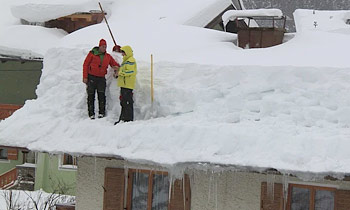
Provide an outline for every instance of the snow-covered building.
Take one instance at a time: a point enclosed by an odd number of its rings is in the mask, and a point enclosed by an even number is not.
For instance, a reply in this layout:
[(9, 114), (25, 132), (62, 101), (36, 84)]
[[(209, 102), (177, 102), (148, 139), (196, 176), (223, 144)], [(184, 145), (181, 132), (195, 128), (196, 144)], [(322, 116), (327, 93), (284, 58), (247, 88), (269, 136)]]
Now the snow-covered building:
[[(349, 26), (346, 21), (349, 11), (325, 12), (306, 10), (295, 11), (298, 32), (293, 39), (281, 45), (265, 49), (243, 50), (234, 45), (237, 35), (202, 28), (194, 17), (209, 14), (208, 9), (217, 2), (213, 0), (180, 1), (166, 0), (148, 1), (139, 0), (135, 1), (118, 1), (110, 5), (109, 23), (117, 34), (118, 45), (132, 45), (138, 65), (137, 85), (134, 93), (135, 105), (135, 121), (113, 125), (120, 112), (117, 87), (111, 75), (107, 74), (107, 117), (91, 121), (87, 116), (85, 86), (82, 82), (82, 63), (88, 51), (97, 44), (100, 38), (106, 38), (110, 50), (112, 42), (105, 24), (97, 24), (63, 36), (58, 43), (45, 51), (43, 72), (37, 91), (38, 99), (27, 102), (24, 107), (0, 124), (0, 144), (13, 147), (21, 147), (52, 154), (68, 154), (77, 156), (76, 210), (115, 209), (225, 210), (240, 209), (307, 209), (344, 210), (350, 208), (350, 155), (348, 151), (349, 143), (350, 78), (347, 51), (350, 47)], [(150, 98), (150, 54), (154, 55), (154, 102)], [(116, 59), (120, 58), (118, 53), (111, 53)]]
[(295, 31), (295, 27), (293, 13), (297, 9), (323, 10), (350, 10), (350, 5), (349, 1), (345, 0), (319, 1), (321, 0), (296, 0), (292, 1), (276, 0), (263, 0), (265, 1), (257, 0), (240, 0), (235, 4), (239, 5), (240, 4), (243, 9), (249, 9), (272, 8), (277, 8), (282, 10), (287, 17), (287, 22), (286, 27), (289, 32)]
[[(47, 192), (55, 192), (62, 191), (59, 193), (75, 194), (75, 185), (76, 163), (75, 159), (69, 155), (65, 154), (54, 156), (50, 156), (44, 153), (34, 152), (22, 147), (8, 147), (0, 144), (0, 189), (10, 189), (33, 190), (43, 189)], [(4, 120), (10, 116), (24, 105), (26, 101), (37, 98), (35, 91), (40, 79), (41, 73), (43, 66), (43, 60), (41, 56), (33, 52), (4, 47), (0, 47), (0, 81), (1, 85), (0, 94), (0, 121)]]

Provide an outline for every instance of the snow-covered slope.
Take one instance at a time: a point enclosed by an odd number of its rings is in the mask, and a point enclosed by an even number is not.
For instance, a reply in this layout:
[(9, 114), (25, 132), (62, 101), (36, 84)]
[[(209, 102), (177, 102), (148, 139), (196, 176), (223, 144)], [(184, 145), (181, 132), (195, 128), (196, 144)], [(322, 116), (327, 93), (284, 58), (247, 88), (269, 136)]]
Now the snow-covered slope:
[[(85, 28), (65, 36), (45, 53), (43, 73), (37, 91), (38, 99), (25, 102), (25, 106), (0, 124), (0, 144), (56, 153), (120, 156), (130, 160), (140, 160), (168, 164), (183, 162), (205, 162), (260, 167), (271, 167), (283, 170), (322, 172), (350, 172), (349, 138), (350, 114), (350, 76), (347, 52), (350, 46), (349, 26), (340, 21), (337, 31), (320, 30), (311, 27), (296, 34), (295, 38), (282, 45), (266, 49), (241, 50), (231, 42), (237, 37), (231, 34), (178, 24), (165, 18), (145, 17), (144, 7), (160, 2), (153, 0), (146, 5), (138, 1), (116, 2), (111, 9), (110, 23), (120, 45), (129, 44), (133, 47), (138, 64), (137, 88), (134, 95), (136, 121), (113, 125), (120, 111), (116, 81), (108, 74), (108, 117), (92, 121), (87, 116), (85, 86), (82, 82), (82, 63), (89, 49), (98, 43), (99, 38), (106, 38), (110, 50), (112, 41), (108, 37), (108, 31), (105, 25), (101, 24)], [(150, 53), (155, 56), (155, 102), (150, 104)], [(135, 18), (124, 14), (133, 5)], [(169, 8), (169, 1), (161, 4), (164, 10)], [(302, 20), (308, 23), (312, 18)]]

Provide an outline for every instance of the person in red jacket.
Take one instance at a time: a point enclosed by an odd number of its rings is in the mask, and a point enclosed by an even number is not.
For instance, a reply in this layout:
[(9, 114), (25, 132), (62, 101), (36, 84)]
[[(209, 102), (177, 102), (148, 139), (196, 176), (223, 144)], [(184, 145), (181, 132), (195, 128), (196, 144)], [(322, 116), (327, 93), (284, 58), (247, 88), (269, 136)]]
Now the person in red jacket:
[(108, 66), (111, 66), (114, 70), (118, 71), (120, 65), (115, 61), (111, 55), (106, 52), (107, 45), (105, 40), (101, 39), (98, 47), (94, 47), (88, 54), (85, 59), (83, 66), (83, 81), (87, 86), (87, 90), (88, 98), (87, 96), (88, 114), (91, 119), (95, 119), (95, 109), (94, 105), (95, 101), (95, 92), (97, 91), (98, 96), (99, 110), (98, 118), (102, 118), (105, 117), (106, 113), (105, 109), (106, 101), (105, 91), (106, 87), (106, 81), (105, 74), (106, 76)]

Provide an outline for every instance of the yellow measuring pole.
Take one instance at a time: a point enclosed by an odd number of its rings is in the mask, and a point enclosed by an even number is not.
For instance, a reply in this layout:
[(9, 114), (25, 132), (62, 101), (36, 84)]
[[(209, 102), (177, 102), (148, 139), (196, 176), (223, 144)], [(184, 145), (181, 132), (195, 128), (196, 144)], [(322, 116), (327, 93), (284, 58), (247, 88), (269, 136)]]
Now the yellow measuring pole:
[(153, 54), (151, 54), (151, 101), (153, 105), (154, 98), (153, 85)]

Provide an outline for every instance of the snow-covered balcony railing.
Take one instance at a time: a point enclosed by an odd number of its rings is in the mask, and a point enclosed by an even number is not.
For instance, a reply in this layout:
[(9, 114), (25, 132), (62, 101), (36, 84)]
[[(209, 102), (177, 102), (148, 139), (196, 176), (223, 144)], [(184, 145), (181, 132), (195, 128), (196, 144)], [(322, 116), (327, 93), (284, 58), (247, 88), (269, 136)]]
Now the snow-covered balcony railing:
[(15, 168), (13, 169), (12, 169), (0, 175), (0, 189), (1, 189), (8, 186), (16, 181), (17, 177), (17, 169)]

